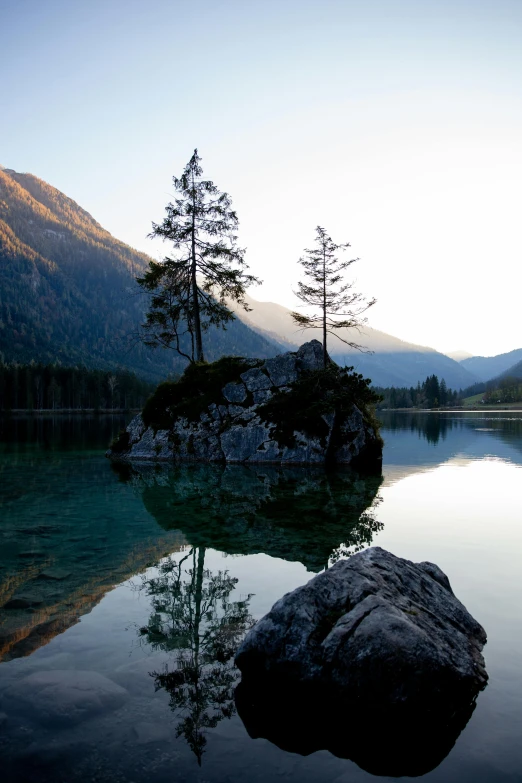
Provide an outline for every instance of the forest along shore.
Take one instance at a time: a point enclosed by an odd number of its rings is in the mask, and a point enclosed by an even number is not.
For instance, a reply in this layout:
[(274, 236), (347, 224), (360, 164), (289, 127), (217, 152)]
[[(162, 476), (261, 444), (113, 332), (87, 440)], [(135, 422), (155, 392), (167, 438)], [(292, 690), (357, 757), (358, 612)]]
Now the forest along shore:
[(0, 410), (0, 416), (4, 417), (18, 415), (41, 415), (45, 416), (64, 415), (120, 415), (140, 412), (142, 408), (131, 408), (71, 408), (49, 409), (22, 409)]

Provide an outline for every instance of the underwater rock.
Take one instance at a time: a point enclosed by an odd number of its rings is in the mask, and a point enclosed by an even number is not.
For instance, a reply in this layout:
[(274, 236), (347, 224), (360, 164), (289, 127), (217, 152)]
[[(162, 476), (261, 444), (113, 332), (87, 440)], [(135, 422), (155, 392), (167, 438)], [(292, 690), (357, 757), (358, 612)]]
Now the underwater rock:
[(122, 706), (129, 696), (126, 690), (102, 675), (93, 671), (53, 670), (34, 673), (16, 682), (7, 689), (3, 695), (3, 701), (12, 712), (29, 710), (33, 718), (42, 722), (55, 722), (64, 724), (77, 723), (100, 713), (116, 709)]
[(243, 677), (237, 694), (239, 711), (252, 736), (264, 736), (290, 751), (309, 753), (324, 747), (376, 774), (397, 775), (423, 774), (443, 759), (473, 712), (476, 697), (488, 681), (481, 650), (486, 641), (486, 633), (454, 595), (446, 576), (434, 563), (413, 563), (395, 556), (376, 546), (339, 563), (278, 601), (247, 635), (235, 657)]
[[(114, 460), (163, 460), (201, 462), (299, 464), (350, 464), (358, 469), (377, 468), (382, 457), (382, 442), (378, 433), (378, 425), (370, 411), (371, 402), (375, 397), (362, 378), (331, 362), (324, 370), (322, 345), (314, 339), (298, 349), (264, 361), (225, 358), (211, 365), (189, 367), (178, 384), (161, 384), (142, 414), (136, 416), (106, 454)], [(216, 385), (217, 379), (226, 377), (226, 381)]]

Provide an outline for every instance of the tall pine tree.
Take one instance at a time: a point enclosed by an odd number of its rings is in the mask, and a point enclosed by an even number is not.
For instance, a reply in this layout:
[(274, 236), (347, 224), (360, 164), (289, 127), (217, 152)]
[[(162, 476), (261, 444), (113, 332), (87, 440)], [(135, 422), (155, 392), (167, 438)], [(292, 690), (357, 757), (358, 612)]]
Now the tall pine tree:
[(190, 361), (204, 362), (202, 333), (212, 325), (223, 328), (236, 317), (226, 305), (227, 299), (238, 302), (245, 310), (249, 309), (244, 298), (247, 286), (261, 281), (245, 273), (244, 249), (237, 247), (238, 219), (228, 194), (219, 191), (213, 182), (202, 178), (201, 160), (196, 149), (180, 178), (173, 177), (173, 184), (180, 197), (166, 206), (166, 216), (161, 224), (154, 224), (150, 236), (170, 241), (176, 253), (174, 257), (166, 257), (163, 262), (150, 262), (148, 271), (136, 280), (142, 289), (151, 295), (150, 305), (143, 328), (142, 338), (147, 345), (171, 347)]

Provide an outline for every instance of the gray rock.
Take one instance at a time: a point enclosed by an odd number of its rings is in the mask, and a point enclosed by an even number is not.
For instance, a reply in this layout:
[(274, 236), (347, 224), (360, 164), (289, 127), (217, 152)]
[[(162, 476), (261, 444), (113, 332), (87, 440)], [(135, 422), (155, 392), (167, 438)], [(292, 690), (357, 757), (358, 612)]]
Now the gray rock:
[(116, 709), (122, 706), (128, 697), (128, 691), (100, 674), (92, 671), (55, 670), (36, 672), (18, 681), (6, 690), (3, 697), (5, 705), (12, 711), (30, 712), (34, 719), (44, 722), (51, 721), (65, 724), (76, 723), (89, 718), (99, 713)]
[(259, 368), (253, 368), (241, 374), (241, 377), (247, 389), (252, 392), (262, 390), (269, 390), (273, 384), (268, 375)]
[(243, 403), (247, 396), (247, 390), (243, 384), (235, 383), (228, 383), (222, 390), (223, 395), (229, 402), (236, 403)]
[(247, 426), (236, 425), (232, 427), (224, 432), (221, 436), (221, 446), (224, 457), (227, 462), (242, 462), (250, 459), (259, 454), (258, 447), (264, 442), (270, 439), (269, 431), (264, 424), (251, 425)]
[(278, 601), (271, 610), (247, 635), (236, 656), (236, 664), (248, 678), (276, 678), (320, 689), (323, 694), (356, 702), (396, 704), (425, 702), (433, 705), (450, 695), (475, 694), (486, 684), (487, 676), (481, 651), (486, 639), (485, 631), (473, 618), (452, 592), (448, 579), (438, 567), (430, 563), (414, 563), (397, 557), (378, 547), (373, 547), (342, 561)]
[(56, 568), (49, 568), (39, 573), (39, 578), (60, 581), (64, 580), (71, 576), (71, 572), (64, 569)]
[(231, 404), (228, 407), (228, 415), (232, 417), (233, 418), (235, 418), (244, 414), (246, 409), (239, 405)]
[(253, 463), (266, 462), (276, 463), (281, 462), (284, 451), (275, 440), (269, 440), (262, 443), (258, 446), (256, 454), (250, 457), (248, 461)]
[[(283, 450), (281, 460), (283, 464), (324, 463), (324, 457), (325, 449), (317, 438), (298, 439), (295, 447), (285, 447)], [(300, 433), (293, 433), (299, 438)]]
[(130, 437), (129, 441), (131, 445), (138, 442), (144, 434), (146, 428), (145, 427), (141, 414), (137, 414), (131, 421), (127, 427), (127, 431)]
[(237, 709), (251, 738), (265, 737), (285, 751), (307, 755), (324, 748), (340, 758), (350, 759), (373, 775), (390, 777), (421, 776), (436, 768), (448, 754), (474, 711), (477, 696), (487, 681), (481, 651), (487, 635), (455, 597), (446, 576), (435, 564), (404, 561), (379, 548), (372, 548), (339, 563), (298, 590), (283, 597), (249, 633), (235, 658), (243, 674), (235, 695)]
[(253, 400), (255, 404), (260, 404), (265, 402), (269, 400), (272, 396), (272, 392), (269, 390), (260, 390), (253, 393)]
[(267, 360), (264, 366), (269, 375), (273, 385), (278, 387), (287, 385), (296, 381), (298, 377), (296, 354), (292, 353), (287, 353)]
[(215, 403), (211, 403), (208, 407), (209, 412), (212, 417), (216, 422), (221, 420), (221, 417), (219, 413), (217, 405)]
[(323, 349), (321, 343), (315, 339), (302, 345), (298, 350), (296, 355), (297, 365), (300, 370), (311, 371), (319, 370), (323, 368)]
[(4, 605), (3, 609), (23, 609), (38, 606), (42, 604), (43, 600), (41, 596), (24, 593), (19, 594), (15, 595)]

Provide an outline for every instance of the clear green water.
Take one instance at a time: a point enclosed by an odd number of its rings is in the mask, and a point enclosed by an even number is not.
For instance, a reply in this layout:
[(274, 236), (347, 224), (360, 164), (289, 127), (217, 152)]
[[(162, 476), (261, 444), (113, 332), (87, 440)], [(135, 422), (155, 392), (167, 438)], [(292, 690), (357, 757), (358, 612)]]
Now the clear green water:
[(363, 478), (346, 472), (330, 474), (303, 469), (186, 466), (182, 468), (114, 469), (102, 452), (123, 421), (118, 417), (0, 420), (0, 777), (2, 781), (135, 781), (250, 781), (328, 781), (346, 783), (376, 779), (352, 762), (321, 751), (306, 756), (285, 752), (264, 739), (251, 739), (235, 709), (233, 653), (244, 630), (286, 592), (305, 582), (327, 563), (373, 542), (411, 560), (433, 560), (448, 574), (454, 591), (489, 633), (485, 656), (490, 680), (470, 720), (443, 761), (422, 778), (431, 781), (522, 781), (522, 571), (522, 521), (521, 508), (522, 414), (508, 413), (383, 414), (385, 446), (382, 477)]

